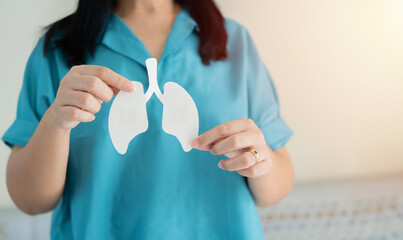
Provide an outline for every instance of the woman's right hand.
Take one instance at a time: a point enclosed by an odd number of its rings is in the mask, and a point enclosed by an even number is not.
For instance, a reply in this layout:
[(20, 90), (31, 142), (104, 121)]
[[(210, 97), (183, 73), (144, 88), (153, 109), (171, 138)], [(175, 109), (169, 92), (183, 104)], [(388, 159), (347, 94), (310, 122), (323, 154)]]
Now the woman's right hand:
[(57, 92), (55, 100), (50, 107), (52, 118), (59, 128), (67, 129), (71, 129), (78, 125), (79, 122), (89, 122), (95, 119), (95, 113), (99, 112), (101, 107), (102, 102), (109, 102), (120, 90), (127, 91), (131, 91), (135, 88), (131, 81), (120, 75), (105, 67), (93, 65), (79, 65), (71, 68), (61, 81)]

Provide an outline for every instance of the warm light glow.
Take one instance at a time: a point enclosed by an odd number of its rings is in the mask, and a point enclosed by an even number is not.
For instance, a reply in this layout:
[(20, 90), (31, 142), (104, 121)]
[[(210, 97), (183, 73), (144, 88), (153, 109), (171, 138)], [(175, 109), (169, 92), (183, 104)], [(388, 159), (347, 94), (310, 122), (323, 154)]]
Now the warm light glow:
[(393, 28), (397, 31), (403, 34), (403, 1), (401, 0), (389, 0), (387, 1), (383, 1), (384, 10), (386, 10), (382, 13), (384, 14), (388, 22), (388, 25)]

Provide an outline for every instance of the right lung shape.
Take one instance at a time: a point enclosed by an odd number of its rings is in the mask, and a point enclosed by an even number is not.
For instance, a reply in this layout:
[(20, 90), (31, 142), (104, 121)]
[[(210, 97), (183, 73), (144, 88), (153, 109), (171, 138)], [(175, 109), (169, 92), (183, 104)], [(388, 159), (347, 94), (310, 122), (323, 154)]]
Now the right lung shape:
[(177, 84), (173, 82), (168, 82), (164, 85), (163, 106), (163, 119), (162, 126), (163, 130), (167, 133), (175, 136), (180, 142), (184, 151), (188, 152), (192, 149), (191, 144), (192, 140), (198, 135), (199, 120), (196, 105), (191, 97), (184, 88)]
[(157, 81), (157, 63), (156, 59), (152, 58), (146, 60), (146, 64), (150, 83), (150, 90), (147, 91), (146, 96), (147, 100), (152, 90), (163, 104), (163, 112), (162, 127), (165, 132), (174, 136), (179, 140), (184, 151), (188, 152), (192, 149), (191, 144), (192, 140), (198, 136), (199, 120), (197, 108), (192, 98), (185, 89), (176, 83), (170, 82), (165, 83), (164, 88), (164, 95), (160, 92)]

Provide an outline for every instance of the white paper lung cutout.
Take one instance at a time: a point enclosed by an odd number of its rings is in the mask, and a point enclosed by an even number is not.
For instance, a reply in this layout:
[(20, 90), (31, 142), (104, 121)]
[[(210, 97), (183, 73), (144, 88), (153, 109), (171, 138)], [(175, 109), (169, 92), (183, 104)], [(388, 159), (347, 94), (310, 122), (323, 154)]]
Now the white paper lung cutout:
[(135, 86), (135, 90), (131, 92), (120, 91), (112, 103), (109, 115), (109, 131), (113, 145), (120, 154), (125, 154), (127, 150), (130, 141), (139, 134), (146, 131), (148, 127), (148, 121), (146, 109), (146, 102), (142, 83), (136, 81), (132, 81)]
[(136, 88), (131, 92), (120, 91), (111, 105), (109, 116), (109, 131), (113, 145), (120, 154), (125, 154), (131, 140), (139, 134), (146, 131), (148, 127), (148, 123), (146, 107), (146, 103), (154, 93), (163, 104), (163, 108), (162, 127), (165, 132), (174, 136), (179, 140), (184, 151), (188, 152), (192, 149), (191, 142), (194, 138), (198, 136), (199, 124), (199, 118), (197, 108), (192, 98), (185, 89), (176, 83), (172, 82), (165, 83), (164, 88), (164, 94), (162, 94), (158, 86), (157, 79), (157, 62), (155, 58), (148, 58), (146, 63), (149, 81), (149, 87), (146, 93), (144, 94), (143, 86), (140, 82), (132, 81)]

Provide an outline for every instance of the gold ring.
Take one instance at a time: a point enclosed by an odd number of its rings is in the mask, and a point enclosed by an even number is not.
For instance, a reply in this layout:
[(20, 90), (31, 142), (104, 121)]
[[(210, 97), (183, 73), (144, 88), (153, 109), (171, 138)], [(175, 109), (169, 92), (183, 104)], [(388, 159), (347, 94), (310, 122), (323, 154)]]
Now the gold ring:
[(259, 162), (260, 161), (260, 157), (259, 153), (255, 150), (249, 150), (249, 152), (253, 154), (255, 158), (256, 163), (255, 164)]

